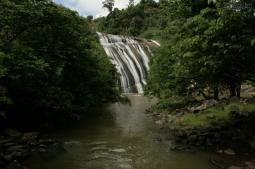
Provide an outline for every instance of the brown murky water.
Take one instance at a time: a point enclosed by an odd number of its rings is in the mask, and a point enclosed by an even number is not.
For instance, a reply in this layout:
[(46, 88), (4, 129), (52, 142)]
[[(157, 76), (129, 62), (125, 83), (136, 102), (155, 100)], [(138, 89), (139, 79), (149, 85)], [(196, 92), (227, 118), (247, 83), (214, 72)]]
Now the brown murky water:
[[(202, 152), (190, 153), (169, 151), (169, 146), (172, 142), (166, 139), (167, 134), (154, 125), (151, 119), (144, 112), (151, 104), (149, 100), (142, 96), (138, 96), (130, 95), (129, 97), (132, 103), (132, 106), (119, 104), (113, 104), (104, 108), (96, 113), (96, 115), (87, 118), (81, 121), (73, 127), (59, 132), (54, 132), (53, 138), (65, 141), (66, 152), (61, 153), (56, 156), (48, 158), (34, 157), (29, 161), (28, 166), (32, 169), (212, 169), (209, 163), (209, 153)], [(158, 138), (162, 139), (162, 142), (157, 142)]]

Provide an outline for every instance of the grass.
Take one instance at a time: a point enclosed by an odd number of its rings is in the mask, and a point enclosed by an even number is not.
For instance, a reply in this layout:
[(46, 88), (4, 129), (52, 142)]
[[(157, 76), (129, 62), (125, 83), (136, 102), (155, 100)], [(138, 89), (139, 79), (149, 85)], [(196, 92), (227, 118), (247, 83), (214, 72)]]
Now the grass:
[(233, 112), (240, 113), (238, 114), (248, 115), (251, 113), (255, 112), (255, 104), (251, 103), (247, 104), (237, 103), (233, 103), (226, 105), (223, 107), (215, 107), (209, 108), (206, 110), (195, 114), (193, 113), (185, 113), (184, 115), (180, 116), (178, 120), (177, 119), (178, 125), (195, 128), (198, 127), (205, 127), (211, 125), (215, 123), (226, 122), (230, 121), (232, 116), (231, 116)]

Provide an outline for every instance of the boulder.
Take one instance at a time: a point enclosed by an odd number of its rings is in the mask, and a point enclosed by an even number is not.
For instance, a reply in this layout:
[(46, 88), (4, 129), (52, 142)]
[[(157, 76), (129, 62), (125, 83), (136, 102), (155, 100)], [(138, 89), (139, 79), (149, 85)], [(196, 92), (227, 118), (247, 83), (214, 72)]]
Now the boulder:
[(248, 161), (246, 162), (245, 163), (249, 169), (255, 169), (255, 162)]
[(15, 146), (17, 144), (13, 142), (8, 142), (4, 144), (2, 144), (2, 147), (8, 148), (7, 147)]
[(208, 119), (216, 119), (216, 116), (212, 114), (209, 114), (205, 117)]
[(195, 135), (190, 135), (188, 138), (189, 142), (196, 142), (198, 140), (198, 136), (194, 134)]
[(22, 165), (15, 160), (15, 161), (10, 164), (6, 169), (28, 169), (28, 168)]
[(214, 139), (220, 139), (221, 135), (220, 133), (214, 133), (213, 136)]
[(227, 168), (224, 162), (220, 160), (216, 159), (212, 157), (210, 159), (210, 163), (215, 167), (221, 169), (226, 169)]
[(29, 133), (24, 133), (22, 137), (22, 141), (24, 141), (28, 143), (33, 143), (37, 141), (39, 133), (37, 132), (27, 132)]
[(55, 142), (51, 139), (40, 139), (39, 142), (40, 145), (49, 145)]
[(20, 137), (22, 135), (21, 132), (20, 132), (16, 130), (11, 129), (7, 129), (6, 131), (5, 129), (5, 133), (7, 136), (14, 137)]
[(225, 152), (224, 153), (227, 155), (236, 155), (235, 151), (231, 149), (227, 149), (223, 151)]
[(232, 97), (229, 99), (230, 103), (235, 103), (240, 102), (240, 98), (235, 96), (233, 97)]
[(80, 148), (80, 143), (78, 142), (76, 143), (71, 144), (66, 144), (62, 145), (59, 143), (54, 143), (48, 146), (47, 150), (49, 153), (54, 155), (60, 152), (62, 152), (66, 151), (71, 150), (71, 149), (77, 147), (75, 148)]
[(177, 146), (173, 145), (169, 147), (169, 150), (173, 151), (177, 150)]
[(153, 139), (153, 141), (159, 143), (163, 141), (162, 138), (158, 137), (157, 137)]
[(16, 151), (20, 151), (24, 149), (26, 149), (26, 147), (22, 145), (14, 145), (9, 147), (8, 147), (7, 151), (12, 151), (10, 152)]
[(231, 105), (229, 108), (231, 115), (233, 118), (239, 117), (239, 113), (240, 111), (239, 107), (235, 105)]
[(218, 101), (217, 101), (213, 99), (209, 100), (207, 100), (203, 101), (203, 102), (200, 106), (196, 107), (192, 107), (191, 110), (193, 113), (196, 113), (207, 109), (211, 107), (215, 106), (219, 104)]
[(145, 114), (151, 114), (152, 113), (151, 109), (146, 109), (145, 112)]
[(14, 140), (9, 138), (7, 139), (1, 139), (0, 141), (0, 145), (1, 145), (12, 142)]
[(213, 146), (213, 145), (212, 141), (208, 138), (206, 140), (206, 145), (209, 146)]
[(169, 150), (174, 151), (182, 151), (182, 152), (187, 150), (187, 147), (179, 145), (173, 145), (169, 147)]
[(185, 139), (187, 138), (187, 133), (185, 131), (181, 130), (177, 130), (175, 133), (176, 136), (180, 138)]
[(176, 111), (175, 109), (176, 113), (184, 115), (183, 114), (190, 111), (189, 109), (185, 107), (185, 108), (176, 109)]
[(243, 167), (233, 166), (232, 166), (227, 169), (243, 169)]
[(158, 120), (154, 122), (156, 123), (154, 124), (159, 125), (163, 125), (164, 124), (163, 120)]
[(217, 153), (221, 154), (225, 151), (222, 150), (217, 150)]

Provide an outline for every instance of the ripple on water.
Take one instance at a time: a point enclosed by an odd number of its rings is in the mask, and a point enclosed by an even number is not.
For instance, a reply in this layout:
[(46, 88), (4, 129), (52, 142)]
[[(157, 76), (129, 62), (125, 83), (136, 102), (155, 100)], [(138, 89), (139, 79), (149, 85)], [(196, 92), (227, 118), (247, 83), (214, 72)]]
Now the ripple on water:
[(91, 146), (95, 146), (102, 145), (106, 145), (108, 143), (105, 141), (93, 141), (95, 142), (91, 142), (86, 145)]
[(98, 141), (96, 142), (91, 142), (86, 145), (87, 151), (87, 155), (86, 153), (87, 159), (85, 164), (85, 168), (102, 169), (135, 169), (132, 165), (133, 160), (130, 157), (127, 150), (121, 147), (112, 146), (110, 143), (102, 141)]
[(127, 150), (120, 148), (116, 148), (118, 149), (114, 149), (110, 150), (111, 152), (120, 153), (125, 153), (126, 151)]
[[(81, 121), (81, 125), (59, 134), (64, 141), (67, 141), (64, 139), (78, 140), (76, 141), (68, 141), (64, 145), (68, 151), (58, 155), (55, 158), (47, 159), (36, 157), (28, 163), (29, 168), (34, 169), (212, 169), (208, 162), (210, 155), (210, 153), (197, 152), (193, 154), (193, 153), (167, 151), (169, 146), (169, 145), (157, 138), (164, 138), (162, 131), (157, 128), (143, 112), (148, 108), (146, 100), (142, 97), (137, 97), (129, 96), (133, 105), (119, 105), (115, 104), (105, 108), (105, 112), (111, 112), (112, 118), (95, 116), (88, 117), (85, 121)], [(52, 136), (58, 139), (58, 136)]]
[(90, 156), (89, 161), (102, 159), (107, 160), (116, 160), (122, 157), (118, 156), (120, 155), (113, 154), (106, 152), (96, 152), (89, 155)]
[(100, 146), (93, 147), (88, 150), (88, 153), (92, 153), (100, 151), (108, 151), (109, 148), (105, 145), (98, 145)]

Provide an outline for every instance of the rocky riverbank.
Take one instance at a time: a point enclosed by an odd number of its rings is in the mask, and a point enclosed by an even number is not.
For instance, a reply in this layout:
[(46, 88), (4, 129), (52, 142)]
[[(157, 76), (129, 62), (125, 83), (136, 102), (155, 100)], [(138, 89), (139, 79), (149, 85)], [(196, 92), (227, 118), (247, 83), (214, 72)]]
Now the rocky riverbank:
[[(223, 102), (212, 100), (207, 100), (200, 103), (202, 104), (191, 107), (184, 107), (173, 112), (158, 112), (152, 109), (146, 112), (153, 117), (155, 124), (161, 128), (165, 128), (169, 129), (169, 134), (174, 141), (174, 143), (168, 148), (172, 151), (189, 151), (195, 149), (210, 149), (218, 156), (222, 156), (220, 160), (210, 159), (213, 166), (224, 169), (250, 169), (255, 166), (255, 162), (248, 159), (253, 159), (255, 154), (255, 122), (254, 124), (255, 119), (254, 102), (249, 100), (239, 100), (235, 99), (234, 101), (231, 100)], [(229, 158), (229, 156), (233, 157), (231, 163), (221, 159), (226, 156)], [(243, 157), (243, 159), (234, 159), (238, 157)], [(234, 161), (239, 161), (239, 163), (235, 165)]]
[(234, 142), (242, 142), (242, 145), (250, 148), (251, 149), (255, 149), (255, 137), (254, 133), (255, 125), (255, 110), (254, 103), (249, 103), (247, 102), (243, 103), (237, 102), (224, 104), (214, 100), (207, 100), (202, 102), (202, 104), (196, 107), (186, 107), (181, 109), (184, 110), (180, 112), (180, 108), (173, 113), (171, 112), (156, 112), (152, 110), (148, 110), (147, 113), (152, 115), (155, 123), (161, 127), (166, 127), (170, 130), (170, 134), (175, 137), (176, 141), (181, 143), (196, 146), (217, 146), (224, 145), (226, 142), (229, 146), (229, 141)]
[(0, 136), (0, 168), (7, 169), (27, 169), (27, 167), (23, 165), (23, 162), (30, 157), (39, 155), (42, 156), (49, 156), (54, 155), (60, 151), (64, 150), (61, 144), (55, 140), (51, 139), (42, 139), (39, 137), (39, 133), (35, 132), (31, 132), (27, 133), (20, 134), (22, 133), (20, 133), (13, 136)]

